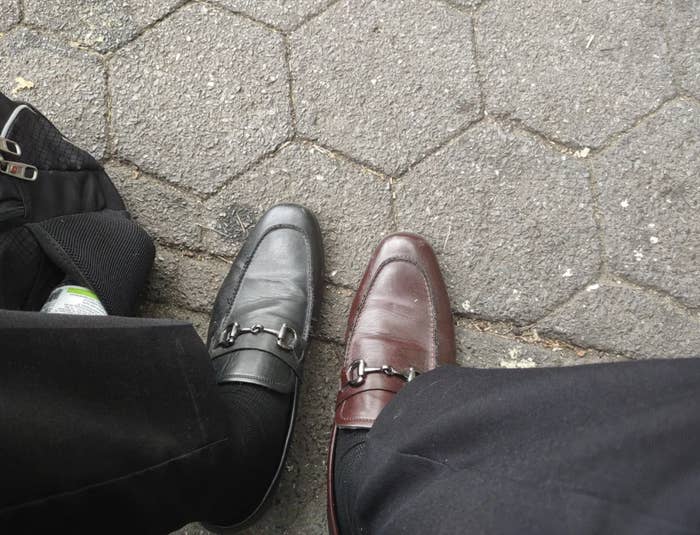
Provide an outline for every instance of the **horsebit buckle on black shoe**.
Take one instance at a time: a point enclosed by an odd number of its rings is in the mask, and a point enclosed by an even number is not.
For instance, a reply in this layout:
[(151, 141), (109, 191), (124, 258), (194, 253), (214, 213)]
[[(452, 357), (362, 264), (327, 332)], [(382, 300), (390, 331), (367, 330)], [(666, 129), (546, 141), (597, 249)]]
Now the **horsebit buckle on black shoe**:
[(298, 337), (296, 331), (285, 323), (281, 327), (278, 331), (266, 328), (260, 324), (256, 324), (249, 328), (243, 328), (236, 322), (226, 328), (223, 332), (218, 345), (225, 347), (229, 347), (233, 345), (238, 337), (244, 334), (250, 334), (257, 335), (263, 333), (276, 336), (278, 347), (286, 351), (293, 351), (297, 345)]
[(367, 375), (374, 373), (382, 373), (390, 377), (394, 376), (407, 382), (411, 382), (416, 376), (420, 374), (413, 366), (409, 367), (407, 371), (398, 370), (393, 367), (388, 365), (384, 365), (380, 367), (371, 368), (366, 366), (366, 362), (362, 359), (351, 362), (346, 375), (347, 384), (353, 387), (359, 386), (363, 384)]

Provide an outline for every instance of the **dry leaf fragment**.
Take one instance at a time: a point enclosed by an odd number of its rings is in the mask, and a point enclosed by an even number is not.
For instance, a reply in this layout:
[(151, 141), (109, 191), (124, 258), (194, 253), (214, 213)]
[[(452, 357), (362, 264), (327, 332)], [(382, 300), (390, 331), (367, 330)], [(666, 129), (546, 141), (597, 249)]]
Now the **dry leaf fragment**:
[(15, 78), (16, 85), (12, 90), (12, 95), (15, 96), (22, 91), (29, 90), (33, 89), (35, 85), (32, 81), (26, 79), (20, 76)]

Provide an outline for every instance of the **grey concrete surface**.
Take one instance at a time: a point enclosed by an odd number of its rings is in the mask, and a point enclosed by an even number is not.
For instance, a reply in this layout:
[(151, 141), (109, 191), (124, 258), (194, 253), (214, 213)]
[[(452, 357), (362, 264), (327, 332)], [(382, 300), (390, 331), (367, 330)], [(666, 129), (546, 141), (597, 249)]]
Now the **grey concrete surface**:
[(138, 39), (118, 51), (108, 62), (112, 104), (111, 127), (114, 134), (116, 155), (132, 161), (141, 167), (198, 192), (211, 193), (229, 177), (244, 170), (247, 165), (276, 147), (291, 134), (290, 115), (283, 42), (280, 35), (257, 24), (210, 5), (200, 3), (185, 6)]
[(390, 174), (399, 173), (480, 114), (479, 91), (474, 67), (470, 18), (439, 3), (410, 0), (389, 2), (347, 0), (341, 1), (291, 35), (291, 64), (300, 133), (344, 152)]
[(695, 96), (695, 98), (700, 98), (700, 62), (698, 58), (700, 54), (700, 2), (693, 0), (669, 0), (665, 5), (667, 21), (667, 33), (671, 51), (671, 61), (681, 89)]
[(336, 0), (214, 0), (218, 3), (244, 15), (251, 17), (283, 30), (288, 31), (293, 29), (309, 18), (320, 12)]
[(23, 0), (25, 22), (29, 24), (57, 32), (73, 43), (91, 47), (99, 51), (104, 52), (117, 47), (132, 39), (142, 30), (173, 10), (178, 5), (183, 4), (181, 0)]
[(18, 0), (0, 0), (0, 12), (2, 15), (0, 18), (0, 31), (6, 31), (16, 24), (20, 19), (20, 9)]
[(105, 156), (106, 139), (104, 65), (96, 54), (75, 48), (55, 37), (17, 26), (0, 40), (0, 56), (5, 73), (0, 79), (0, 91), (17, 100), (28, 100), (48, 116), (55, 118), (55, 124), (70, 140), (87, 150), (97, 158)]
[(700, 131), (700, 103), (681, 99), (668, 105), (595, 159), (593, 169), (599, 193), (610, 269), (619, 275), (666, 292), (692, 307), (700, 307), (700, 287), (697, 283), (700, 240), (700, 145), (697, 138)]
[[(104, 162), (133, 215), (156, 238), (158, 255), (141, 314), (190, 321), (205, 338), (211, 304), (231, 262), (258, 217), (275, 202), (300, 202), (317, 213), (326, 239), (327, 276), (321, 321), (315, 327), (294, 443), (271, 508), (246, 534), (320, 535), (326, 533), (324, 504), (326, 448), (347, 316), (357, 283), (375, 244), (391, 231), (411, 230), (428, 236), (445, 270), (455, 314), (460, 363), (465, 366), (521, 368), (700, 355), (700, 100), (700, 8), (695, 0), (573, 0), (569, 2), (513, 0), (205, 0), (0, 0), (0, 62), (4, 68), (0, 91), (37, 105), (70, 137)], [(204, 534), (194, 523), (177, 533)]]
[(586, 0), (532, 2), (528, 0), (495, 0), (485, 5), (476, 22), (476, 33), (485, 88), (487, 110), (491, 113), (505, 114), (550, 137), (577, 146), (600, 147), (610, 135), (627, 129), (640, 117), (674, 94), (674, 90), (663, 26), (663, 16), (654, 2), (633, 0)]
[(425, 235), (442, 254), (444, 272), (454, 306), (463, 312), (491, 319), (507, 319), (520, 323), (534, 320), (594, 278), (600, 266), (600, 254), (593, 212), (588, 170), (580, 159), (549, 147), (535, 136), (488, 120), (470, 129), (445, 147), (416, 166), (396, 183), (397, 221), (400, 227)]
[(537, 326), (543, 334), (563, 338), (581, 346), (616, 352), (635, 358), (671, 358), (700, 356), (700, 321), (696, 312), (685, 309), (666, 296), (623, 283), (617, 279), (593, 284), (585, 289), (555, 312), (541, 320)]

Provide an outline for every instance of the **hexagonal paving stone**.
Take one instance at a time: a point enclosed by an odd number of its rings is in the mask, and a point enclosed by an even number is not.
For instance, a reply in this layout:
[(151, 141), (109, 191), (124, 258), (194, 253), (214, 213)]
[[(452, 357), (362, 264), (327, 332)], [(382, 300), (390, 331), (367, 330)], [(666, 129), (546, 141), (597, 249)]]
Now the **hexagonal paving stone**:
[(0, 80), (0, 90), (11, 98), (30, 102), (55, 123), (65, 136), (99, 159), (104, 155), (106, 141), (105, 130), (105, 104), (104, 69), (98, 57), (87, 52), (72, 48), (61, 41), (23, 28), (17, 28), (0, 39), (0, 53), (4, 72)]
[(143, 168), (200, 192), (211, 192), (266, 152), (275, 148), (290, 135), (291, 123), (283, 42), (280, 36), (246, 19), (204, 4), (190, 4), (119, 51), (110, 61), (110, 79), (113, 101), (112, 125), (117, 153)]
[(10, 28), (19, 22), (20, 16), (19, 4), (18, 0), (0, 0), (0, 12), (2, 15), (0, 18), (0, 31), (4, 31)]
[(181, 3), (180, 0), (25, 0), (25, 20), (30, 23), (59, 32), (71, 41), (94, 48), (100, 52), (115, 48), (131, 39), (140, 31), (168, 13)]
[(594, 160), (594, 173), (599, 185), (601, 210), (603, 215), (606, 247), (611, 269), (638, 282), (658, 288), (695, 307), (700, 306), (700, 191), (698, 184), (700, 173), (700, 105), (694, 102), (679, 100), (667, 106)]
[(444, 4), (432, 1), (406, 0), (379, 2), (372, 0), (346, 0), (337, 4), (292, 35), (291, 67), (293, 73), (299, 132), (390, 173), (398, 173), (479, 115), (479, 91), (472, 60), (470, 18)]
[(424, 234), (439, 252), (453, 304), (459, 311), (494, 319), (507, 319), (522, 323), (536, 319), (584, 285), (597, 271), (600, 259), (587, 172), (580, 162), (551, 150), (531, 135), (507, 130), (489, 121), (473, 127), (455, 141), (411, 170), (397, 185), (397, 214), (399, 227)]
[(670, 44), (673, 65), (678, 80), (682, 88), (700, 99), (700, 3), (696, 0), (668, 0), (663, 4), (666, 11), (668, 36)]
[(672, 77), (666, 58), (666, 50), (661, 15), (653, 2), (633, 0), (610, 2), (606, 0), (532, 2), (528, 0), (495, 0), (486, 4), (477, 21), (477, 39), (481, 71), (485, 79), (487, 110), (492, 113), (507, 114), (552, 138), (576, 145), (598, 147), (612, 134), (630, 127), (636, 120), (673, 94)]
[(234, 255), (246, 234), (245, 229), (253, 225), (267, 208), (281, 202), (295, 202), (308, 207), (317, 215), (322, 229), (326, 256), (326, 276), (330, 281), (347, 285), (357, 285), (371, 253), (379, 240), (391, 230), (390, 203), (391, 193), (382, 179), (343, 159), (333, 158), (310, 145), (293, 143), (285, 147), (281, 151), (226, 187), (207, 203), (203, 227), (212, 230), (204, 234), (202, 243), (210, 250), (223, 255)]
[(303, 21), (317, 13), (334, 1), (331, 0), (216, 0), (222, 5), (274, 26), (283, 30), (290, 30), (302, 23)]
[(663, 358), (696, 357), (700, 346), (700, 322), (695, 314), (690, 313), (666, 299), (639, 288), (631, 287), (620, 282), (610, 281), (590, 286), (550, 316), (538, 322), (538, 330), (544, 334), (561, 336), (578, 345), (595, 347), (602, 350), (639, 358)]

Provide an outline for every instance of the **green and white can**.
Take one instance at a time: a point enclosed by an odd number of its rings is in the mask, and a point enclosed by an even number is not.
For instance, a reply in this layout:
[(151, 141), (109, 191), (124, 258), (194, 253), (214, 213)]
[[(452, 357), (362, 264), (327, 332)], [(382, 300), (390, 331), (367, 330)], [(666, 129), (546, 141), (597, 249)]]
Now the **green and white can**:
[(107, 316), (107, 312), (96, 294), (91, 290), (82, 286), (68, 285), (61, 285), (52, 292), (47, 301), (42, 308), (40, 312), (57, 314), (80, 315)]

